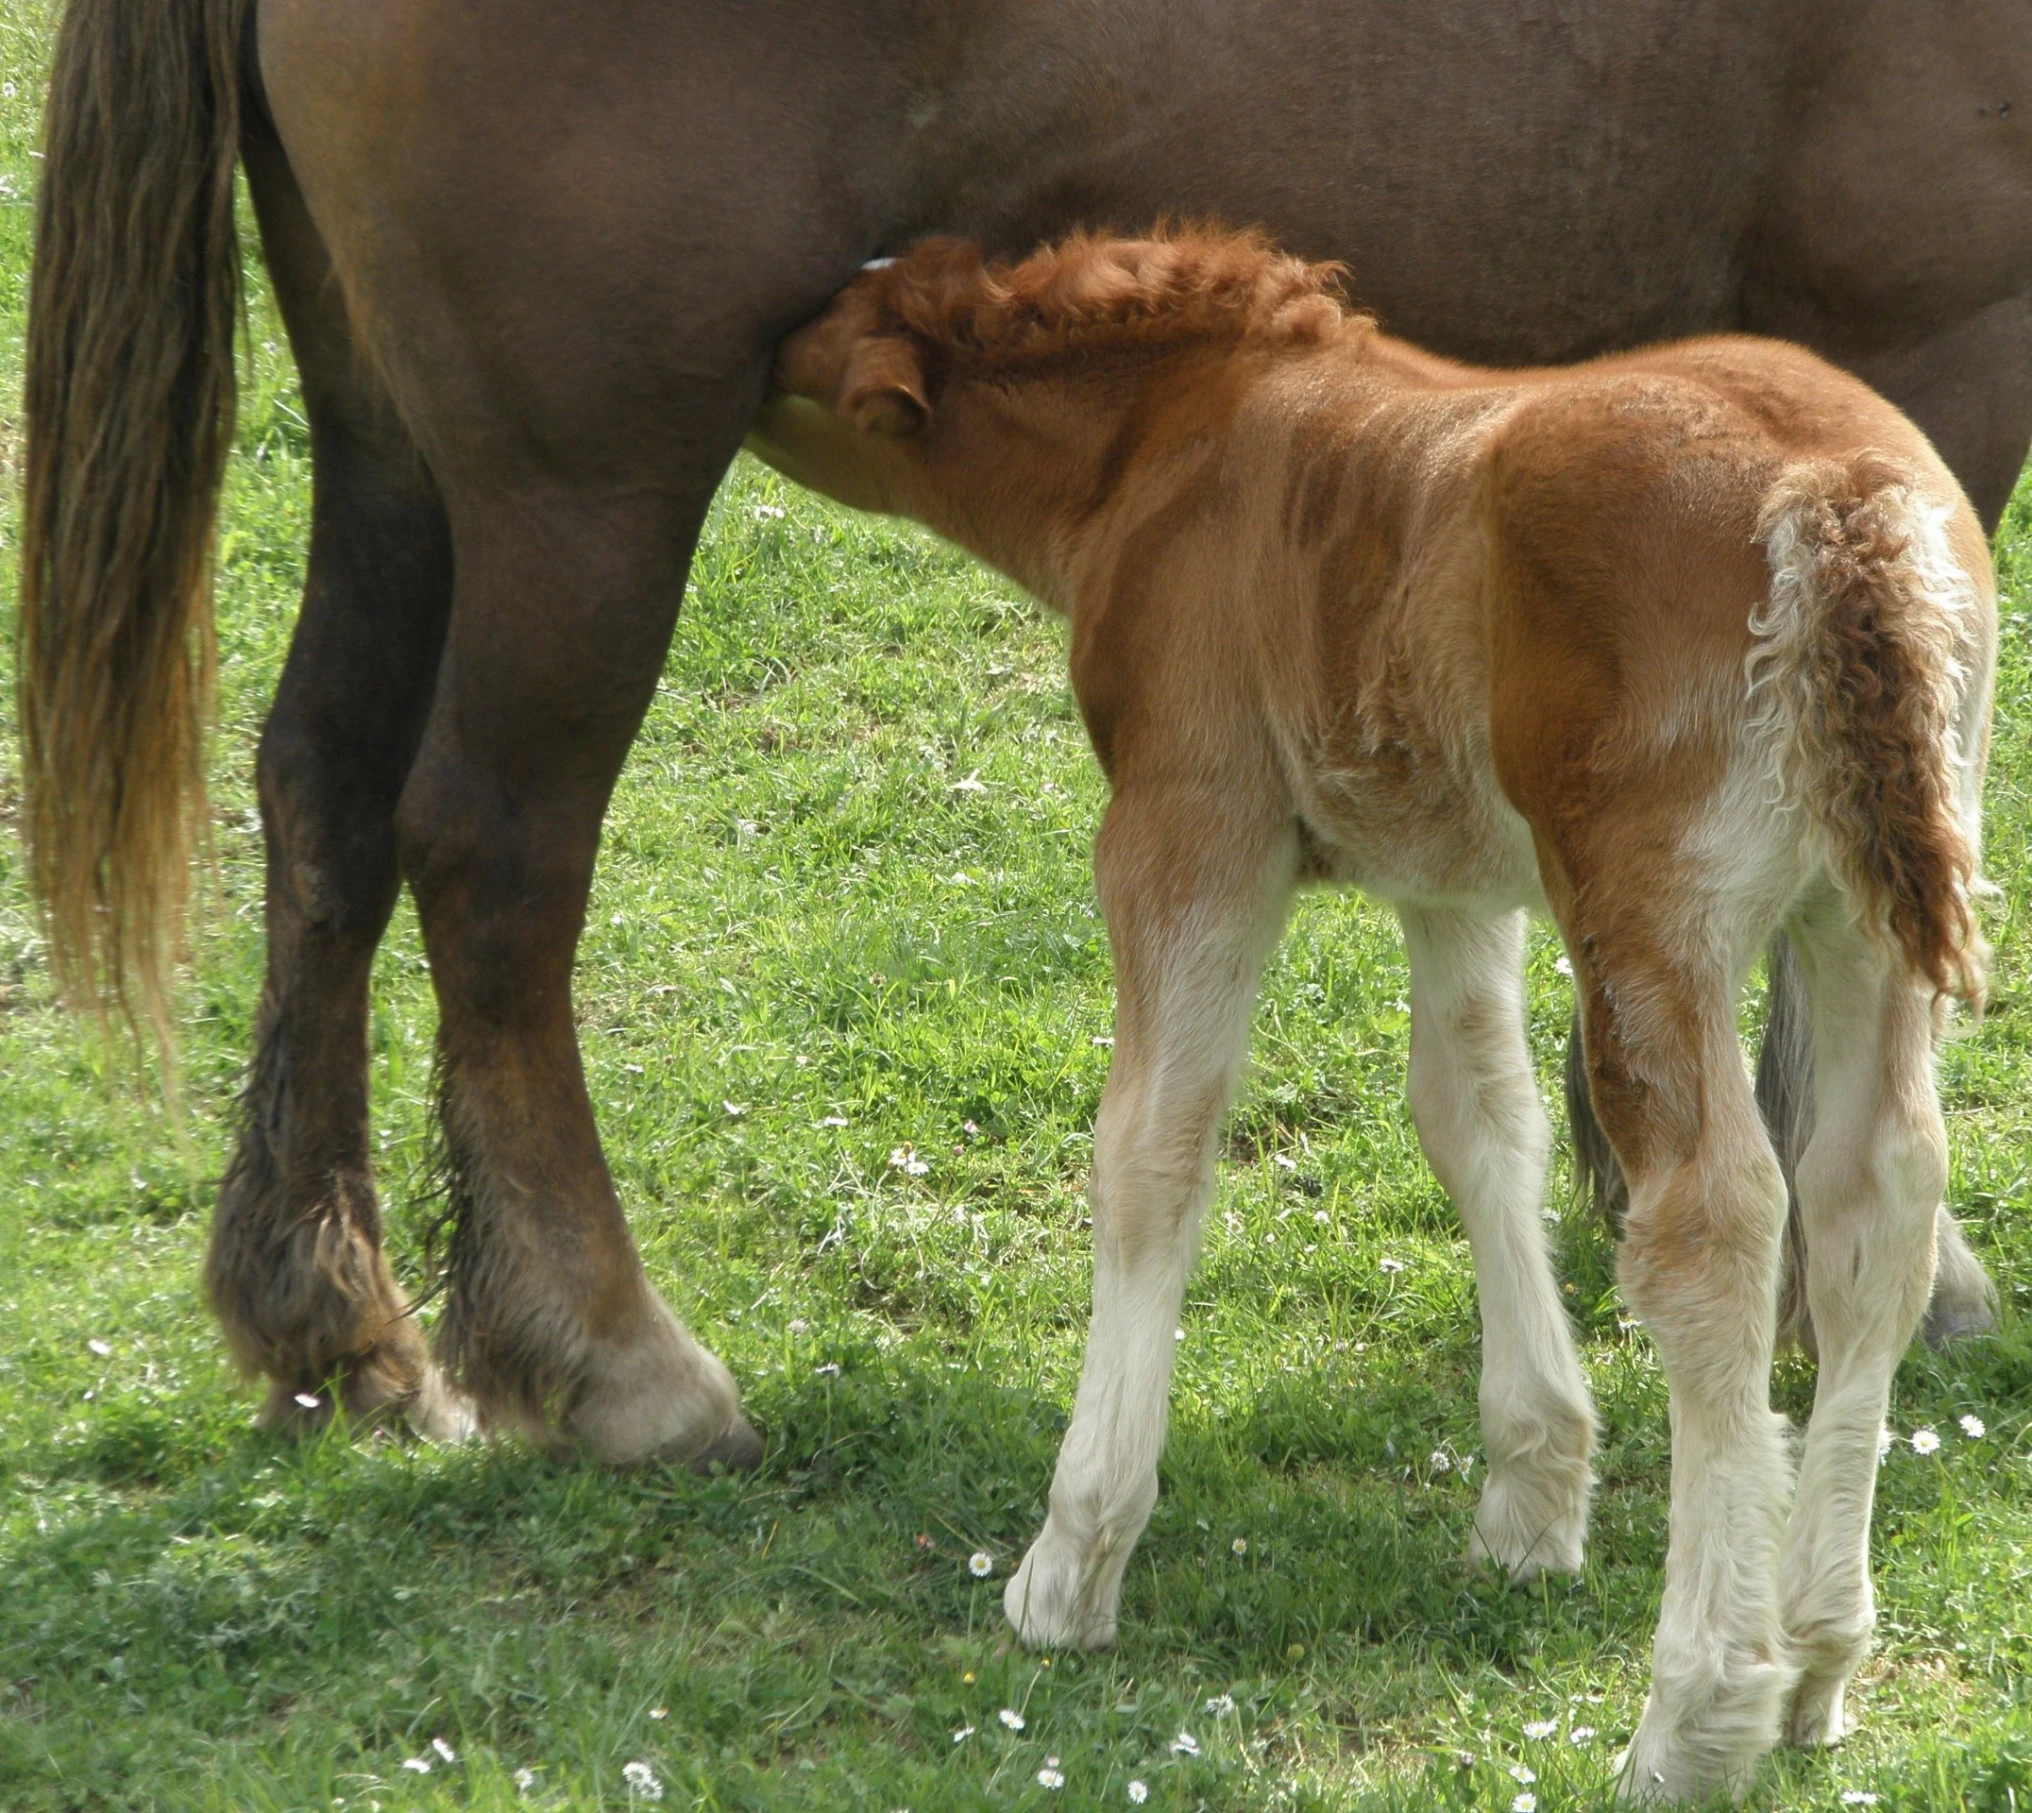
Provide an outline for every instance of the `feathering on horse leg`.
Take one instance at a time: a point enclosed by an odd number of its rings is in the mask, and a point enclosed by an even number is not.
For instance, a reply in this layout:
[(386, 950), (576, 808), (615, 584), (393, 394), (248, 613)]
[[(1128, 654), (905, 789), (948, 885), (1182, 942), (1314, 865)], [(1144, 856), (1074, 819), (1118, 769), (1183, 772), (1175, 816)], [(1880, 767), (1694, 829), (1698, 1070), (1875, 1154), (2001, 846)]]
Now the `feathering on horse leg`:
[(572, 1020), (571, 975), (607, 799), (659, 673), (704, 498), (681, 520), (641, 493), (568, 501), (500, 492), (453, 502), (459, 566), (450, 633), (433, 712), (398, 812), (403, 868), (416, 897), (440, 1009), (441, 1111), (448, 1204), (447, 1299), (438, 1339), (447, 1370), (473, 1393), (487, 1422), (613, 1461), (752, 1462), (760, 1454), (727, 1369), (688, 1334), (646, 1279), (600, 1146)]
[(1109, 806), (1097, 844), (1096, 868), (1117, 966), (1117, 1017), (1113, 1064), (1097, 1122), (1091, 1183), (1095, 1260), (1092, 1327), (1074, 1414), (1056, 1466), (1045, 1526), (1005, 1590), (1005, 1613), (1024, 1643), (1102, 1647), (1114, 1640), (1124, 1571), (1156, 1501), (1180, 1309), (1213, 1181), (1216, 1136), (1244, 1059), (1261, 966), (1281, 926), (1295, 878), (1296, 849), (1288, 818), (1238, 799), (1211, 817), (1202, 805), (1122, 794)]
[(318, 506), (303, 613), (260, 747), (257, 774), (266, 847), (267, 965), (236, 1149), (222, 1184), (206, 1267), (207, 1293), (236, 1357), (270, 1382), (264, 1423), (314, 1428), (330, 1414), (327, 1386), (350, 1417), (402, 1416), (420, 1435), (449, 1440), (470, 1432), (470, 1414), (441, 1380), (382, 1250), (382, 1224), (369, 1154), (368, 993), (372, 961), (398, 892), (393, 812), (431, 695), (450, 579), (441, 509), (414, 468), (392, 474), (368, 452), (327, 431), (317, 474)]
[(1427, 1159), (1461, 1215), (1473, 1252), (1484, 1344), (1480, 1408), (1488, 1468), (1470, 1552), (1522, 1579), (1548, 1569), (1573, 1573), (1581, 1566), (1591, 1486), (1593, 1409), (1547, 1255), (1541, 1213), (1550, 1137), (1525, 1036), (1522, 984), (1524, 913), (1492, 917), (1400, 907), (1410, 959), (1412, 1018), (1409, 1092), (1413, 1115)]
[(1788, 1711), (1787, 1736), (1796, 1744), (1834, 1743), (1846, 1734), (1846, 1684), (1867, 1650), (1875, 1618), (1867, 1546), (1881, 1435), (1893, 1373), (1925, 1309), (1932, 1279), (1937, 1207), (1947, 1182), (1946, 1137), (1931, 1073), (1936, 1014), (1929, 987), (1851, 923), (1839, 900), (1830, 897), (1802, 923), (1799, 941), (1812, 988), (1819, 1083), (1815, 1133), (1798, 1173), (1810, 1258), (1807, 1285), (1820, 1348), (1819, 1375), (1781, 1567), (1785, 1631), (1801, 1671)]
[(208, 1295), (237, 1357), (269, 1382), (264, 1424), (316, 1428), (338, 1407), (355, 1419), (399, 1417), (420, 1434), (445, 1440), (471, 1432), (471, 1411), (442, 1382), (381, 1249), (381, 1218), (369, 1157), (367, 1014), (371, 963), (398, 891), (393, 814), (431, 699), (451, 590), (449, 535), (441, 501), (416, 450), (356, 351), (326, 255), (279, 148), (262, 129), (249, 128), (242, 147), (274, 283), (296, 355), (315, 446), (313, 524), (303, 607), (258, 753), (257, 778), (266, 848), (267, 967), (237, 1146), (221, 1188), (206, 1271)]

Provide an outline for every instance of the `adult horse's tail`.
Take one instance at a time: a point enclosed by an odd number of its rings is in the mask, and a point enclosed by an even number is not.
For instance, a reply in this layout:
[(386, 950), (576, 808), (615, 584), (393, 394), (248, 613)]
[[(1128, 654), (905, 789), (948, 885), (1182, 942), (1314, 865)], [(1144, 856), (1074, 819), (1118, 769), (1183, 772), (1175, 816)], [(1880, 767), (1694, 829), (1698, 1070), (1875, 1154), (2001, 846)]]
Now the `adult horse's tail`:
[(215, 506), (232, 426), (240, 277), (233, 208), (248, 0), (70, 0), (59, 37), (50, 89), (26, 351), (27, 440), (17, 666), (29, 873), (46, 915), (52, 971), (67, 997), (146, 1016), (167, 1044), (166, 976), (180, 939), (189, 859), (203, 816), (203, 745), (213, 667), (209, 580)]

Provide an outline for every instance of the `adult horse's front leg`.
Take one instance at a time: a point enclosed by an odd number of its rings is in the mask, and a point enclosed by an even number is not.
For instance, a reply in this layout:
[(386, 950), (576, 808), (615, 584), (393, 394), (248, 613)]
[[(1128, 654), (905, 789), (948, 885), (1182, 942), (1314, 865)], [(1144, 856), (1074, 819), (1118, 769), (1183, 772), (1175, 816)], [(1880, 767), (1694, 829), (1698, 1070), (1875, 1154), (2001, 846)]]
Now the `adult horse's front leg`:
[(417, 901), (441, 1013), (442, 1102), (452, 1219), (440, 1357), (478, 1401), (484, 1420), (622, 1464), (650, 1458), (748, 1465), (760, 1455), (726, 1367), (694, 1341), (647, 1282), (601, 1150), (574, 1030), (570, 978), (607, 799), (659, 673), (705, 499), (633, 485), (602, 493), (470, 483), (452, 502), (458, 581), (433, 712), (396, 816), (403, 868)]
[(1097, 1121), (1091, 1187), (1095, 1260), (1092, 1328), (1074, 1414), (1057, 1464), (1046, 1525), (1005, 1590), (1005, 1612), (1024, 1643), (1101, 1647), (1113, 1642), (1124, 1570), (1156, 1500), (1179, 1312), (1212, 1182), (1216, 1134), (1241, 1066), (1261, 965), (1282, 923), (1296, 875), (1296, 836), (1267, 776), (1258, 796), (1195, 789), (1182, 778), (1123, 788), (1108, 808), (1097, 843), (1096, 873), (1115, 957), (1117, 1001), (1114, 1059)]

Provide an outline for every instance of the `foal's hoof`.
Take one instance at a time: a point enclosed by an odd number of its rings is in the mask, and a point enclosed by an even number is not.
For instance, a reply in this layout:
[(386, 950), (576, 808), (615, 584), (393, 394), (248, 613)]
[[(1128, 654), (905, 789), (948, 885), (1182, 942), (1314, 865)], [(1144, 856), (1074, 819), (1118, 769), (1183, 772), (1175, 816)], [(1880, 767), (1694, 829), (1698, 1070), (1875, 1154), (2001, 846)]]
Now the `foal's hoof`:
[(1938, 1247), (1934, 1286), (1923, 1325), (1924, 1338), (1935, 1349), (1989, 1333), (1996, 1325), (1998, 1313), (1997, 1289), (1952, 1219), (1942, 1210), (1938, 1219)]
[(725, 1431), (701, 1453), (687, 1463), (692, 1472), (702, 1475), (709, 1474), (716, 1465), (730, 1472), (747, 1472), (755, 1469), (764, 1457), (765, 1446), (762, 1438), (745, 1417), (737, 1412)]
[(1930, 1348), (1939, 1349), (1989, 1334), (1997, 1324), (1997, 1303), (1993, 1286), (1985, 1276), (1981, 1281), (1983, 1289), (1972, 1292), (1951, 1292), (1937, 1289), (1929, 1305), (1923, 1325), (1924, 1339)]
[[(1004, 1613), (1018, 1642), (1027, 1649), (1107, 1649), (1116, 1642), (1121, 1565), (1110, 1567), (1109, 1545), (1077, 1542), (1058, 1535), (1048, 1523), (1004, 1588)], [(1114, 1549), (1126, 1564), (1126, 1544)]]

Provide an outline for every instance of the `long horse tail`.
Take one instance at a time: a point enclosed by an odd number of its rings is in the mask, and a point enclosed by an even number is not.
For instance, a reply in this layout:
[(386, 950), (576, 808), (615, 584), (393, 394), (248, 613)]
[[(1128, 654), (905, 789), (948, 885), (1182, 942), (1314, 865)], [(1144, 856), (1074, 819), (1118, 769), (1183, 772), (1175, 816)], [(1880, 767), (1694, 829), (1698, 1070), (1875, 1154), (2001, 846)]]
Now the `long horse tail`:
[(1773, 574), (1768, 602), (1751, 621), (1758, 642), (1749, 660), (1754, 709), (1776, 721), (1778, 760), (1791, 770), (1834, 872), (1870, 926), (1882, 932), (1937, 992), (1981, 1009), (1988, 953), (1973, 912), (1979, 861), (1973, 797), (1964, 791), (1965, 760), (1960, 741), (1979, 642), (1980, 594), (1952, 551), (1946, 532), (1953, 507), (1924, 499), (1909, 476), (1881, 455), (1866, 453), (1846, 462), (1814, 461), (1787, 470), (1768, 494), (1758, 529)]
[(25, 833), (31, 882), (44, 912), (52, 973), (67, 998), (136, 1023), (136, 1005), (168, 1049), (167, 974), (180, 949), (190, 858), (204, 820), (203, 756), (213, 677), (210, 577), (213, 527), (235, 404), (234, 344), (242, 294), (233, 200), (243, 92), (243, 50), (250, 0), (70, 0), (58, 40), (49, 95), (26, 346), (26, 461), (17, 642)]

